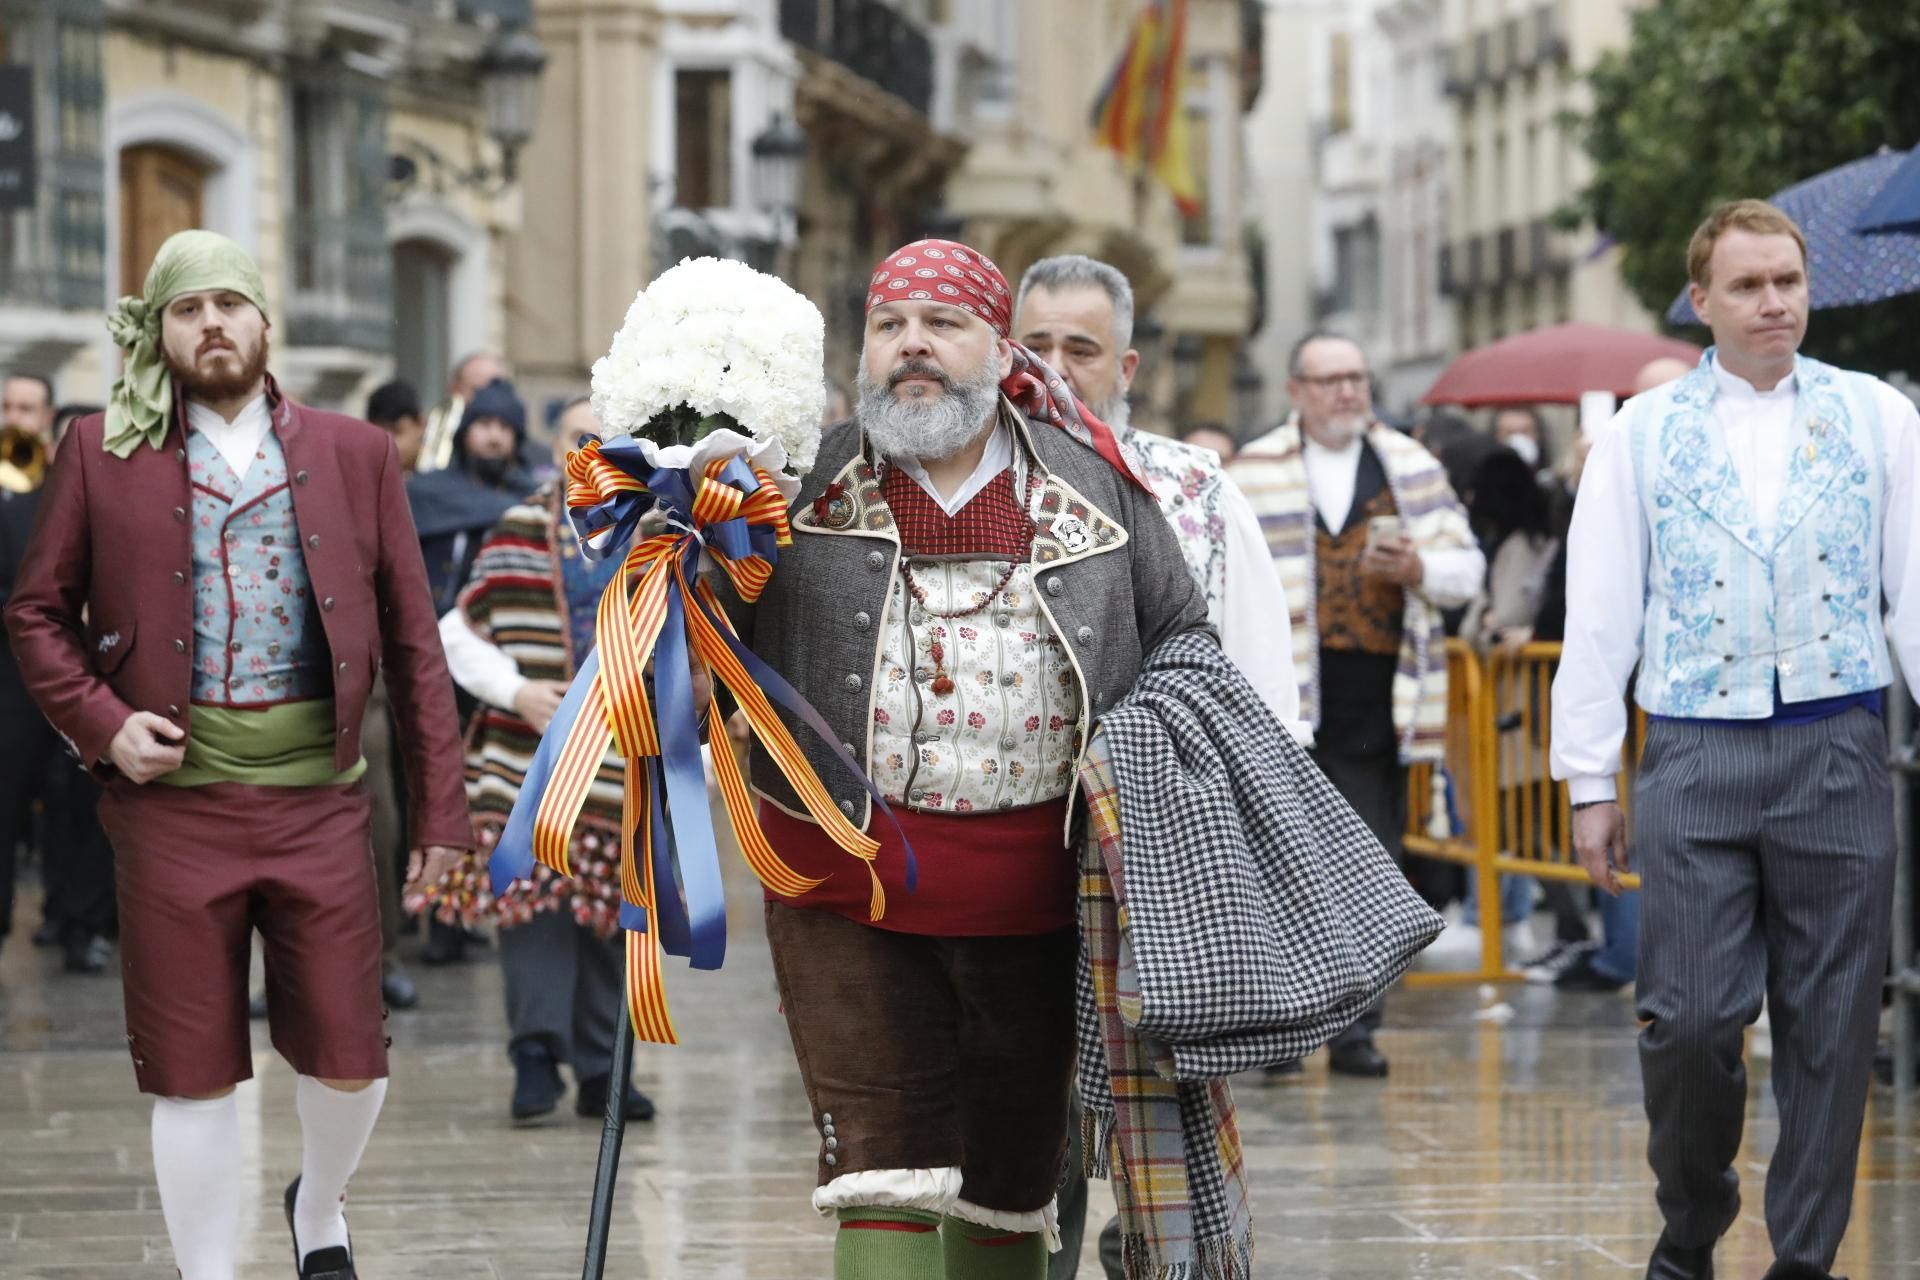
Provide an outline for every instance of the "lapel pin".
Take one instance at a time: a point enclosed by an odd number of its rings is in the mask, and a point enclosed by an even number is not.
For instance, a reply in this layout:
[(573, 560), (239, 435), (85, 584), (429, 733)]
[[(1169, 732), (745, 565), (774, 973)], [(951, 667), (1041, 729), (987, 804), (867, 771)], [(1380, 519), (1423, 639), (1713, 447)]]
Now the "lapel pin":
[(1066, 515), (1056, 520), (1051, 527), (1055, 537), (1070, 554), (1077, 554), (1086, 549), (1090, 541), (1090, 534), (1085, 522), (1072, 515)]

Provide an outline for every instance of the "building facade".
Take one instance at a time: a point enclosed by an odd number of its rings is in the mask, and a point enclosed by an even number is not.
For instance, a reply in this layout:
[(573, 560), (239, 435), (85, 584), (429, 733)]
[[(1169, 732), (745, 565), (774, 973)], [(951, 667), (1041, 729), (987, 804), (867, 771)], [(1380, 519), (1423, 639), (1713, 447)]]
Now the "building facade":
[(118, 367), (103, 321), (113, 298), (139, 291), (154, 251), (172, 232), (199, 225), (228, 234), (256, 255), (268, 284), (275, 370), (291, 393), (315, 405), (352, 408), (371, 385), (399, 371), (436, 394), (455, 352), (502, 342), (503, 274), (500, 241), (517, 216), (489, 128), (480, 69), (494, 41), (526, 16), (507, 0), (208, 0), (160, 5), (129, 0), (3, 0), (0, 13), (7, 62), (31, 66), (40, 185), (32, 208), (0, 213), (0, 367), (49, 375), (63, 400), (102, 402)]
[(1651, 331), (1657, 321), (1632, 297), (1619, 276), (1615, 255), (1588, 225), (1568, 227), (1563, 216), (1589, 179), (1588, 163), (1577, 135), (1562, 124), (1563, 116), (1587, 112), (1591, 100), (1584, 78), (1602, 52), (1625, 45), (1632, 4), (1611, 0), (1445, 0), (1449, 60), (1444, 90), (1454, 102), (1449, 231), (1440, 266), (1441, 282), (1453, 301), (1459, 343), (1467, 348), (1536, 327), (1572, 320)]
[(1201, 208), (1183, 216), (1164, 187), (1135, 178), (1114, 154), (1095, 145), (1089, 111), (1120, 55), (1140, 6), (1123, 0), (1060, 0), (1045, 4), (982, 0), (979, 4), (948, 5), (951, 30), (943, 43), (957, 96), (955, 126), (972, 144), (948, 186), (946, 206), (955, 223), (1015, 280), (1034, 260), (1054, 253), (1081, 252), (1112, 262), (1128, 274), (1135, 291), (1142, 365), (1132, 398), (1137, 422), (1161, 430), (1192, 421), (1238, 422), (1242, 346), (1257, 310), (1245, 219), (1247, 164), (1241, 118), (1260, 91), (1259, 8), (1236, 0), (1192, 0), (1188, 7), (1186, 111)]
[(1115, 262), (1135, 281), (1148, 366), (1138, 389), (1143, 423), (1232, 416), (1236, 359), (1255, 307), (1245, 239), (1240, 115), (1256, 83), (1246, 39), (1250, 5), (1237, 0), (1191, 0), (1187, 103), (1205, 198), (1200, 214), (1181, 218), (1165, 190), (1137, 182), (1094, 143), (1088, 114), (1139, 9), (1128, 0), (535, 0), (536, 29), (549, 55), (541, 123), (525, 158), (524, 228), (513, 241), (507, 349), (526, 389), (538, 400), (583, 389), (636, 291), (659, 270), (686, 256), (725, 254), (786, 276), (826, 316), (828, 379), (849, 388), (855, 375), (869, 272), (885, 252), (918, 235), (961, 236), (991, 254), (1012, 278), (1049, 253), (1085, 251)]

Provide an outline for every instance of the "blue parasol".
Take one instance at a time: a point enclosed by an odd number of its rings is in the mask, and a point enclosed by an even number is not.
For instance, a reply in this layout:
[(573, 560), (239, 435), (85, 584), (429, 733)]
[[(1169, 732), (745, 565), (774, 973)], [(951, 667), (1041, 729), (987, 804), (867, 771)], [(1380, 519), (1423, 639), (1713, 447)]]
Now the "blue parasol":
[(1871, 233), (1899, 231), (1920, 232), (1920, 146), (1916, 146), (1870, 202), (1855, 226), (1856, 231)]
[[(1784, 189), (1769, 201), (1795, 220), (1807, 237), (1812, 308), (1816, 310), (1868, 304), (1920, 291), (1920, 224), (1910, 230), (1864, 235), (1856, 231), (1864, 213), (1908, 158), (1907, 153), (1888, 150), (1838, 167)], [(1665, 315), (1669, 324), (1700, 325), (1684, 289)]]

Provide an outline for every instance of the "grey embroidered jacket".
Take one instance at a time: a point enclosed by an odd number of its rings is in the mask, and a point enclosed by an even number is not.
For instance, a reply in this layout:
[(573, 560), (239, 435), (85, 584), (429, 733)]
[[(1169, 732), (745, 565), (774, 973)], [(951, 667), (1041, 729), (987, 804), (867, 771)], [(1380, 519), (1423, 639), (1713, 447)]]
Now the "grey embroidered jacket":
[[(1095, 721), (1130, 691), (1147, 653), (1173, 635), (1194, 631), (1213, 638), (1202, 595), (1154, 498), (1131, 485), (1099, 456), (1058, 430), (1034, 428), (1004, 399), (1000, 410), (1040, 483), (1031, 562), (1042, 607), (1070, 657), (1082, 698), (1075, 752), (1083, 753)], [(815, 464), (792, 509), (793, 545), (782, 551), (770, 582), (754, 607), (745, 606), (720, 578), (714, 583), (744, 643), (782, 675), (819, 711), (850, 754), (867, 768), (887, 606), (902, 546), (858, 427), (849, 421), (827, 429)], [(856, 827), (866, 828), (872, 813), (867, 793), (797, 716), (780, 713), (831, 796)], [(806, 810), (776, 766), (756, 742), (750, 771), (756, 792), (798, 816)], [(840, 487), (819, 513), (814, 506), (831, 484)]]

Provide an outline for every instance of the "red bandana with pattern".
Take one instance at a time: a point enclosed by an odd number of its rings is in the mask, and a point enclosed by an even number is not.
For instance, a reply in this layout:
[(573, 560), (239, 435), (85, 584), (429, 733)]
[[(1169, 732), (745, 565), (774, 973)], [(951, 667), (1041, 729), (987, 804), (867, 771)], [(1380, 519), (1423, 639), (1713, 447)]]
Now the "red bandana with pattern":
[[(984, 254), (951, 240), (922, 239), (903, 246), (878, 266), (870, 284), (866, 312), (886, 302), (906, 300), (943, 302), (969, 312), (987, 323), (1000, 338), (1009, 338), (1013, 294), (1003, 273)], [(1077, 398), (1063, 377), (1022, 344), (1012, 341), (1013, 365), (1000, 387), (1010, 401), (1031, 419), (1060, 429), (1093, 450), (1147, 494), (1155, 493), (1122, 449), (1114, 432)]]

